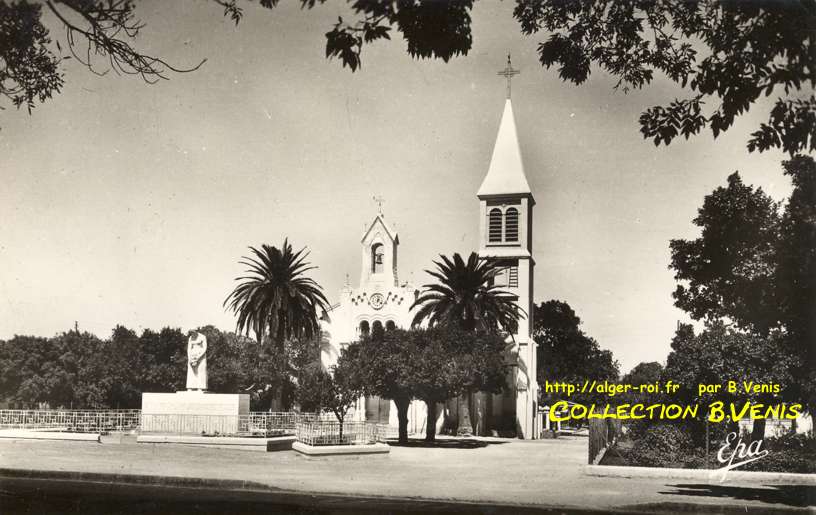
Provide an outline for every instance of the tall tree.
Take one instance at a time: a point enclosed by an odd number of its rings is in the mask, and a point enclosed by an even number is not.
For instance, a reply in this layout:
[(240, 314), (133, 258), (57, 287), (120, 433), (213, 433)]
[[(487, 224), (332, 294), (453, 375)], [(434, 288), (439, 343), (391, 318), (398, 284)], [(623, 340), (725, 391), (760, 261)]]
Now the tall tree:
[(774, 284), (775, 254), (779, 231), (778, 204), (760, 189), (744, 184), (737, 172), (728, 177), (728, 186), (718, 188), (706, 198), (693, 223), (702, 229), (701, 237), (693, 240), (671, 240), (671, 267), (675, 272), (675, 277), (680, 283), (673, 294), (676, 306), (690, 313), (695, 319), (728, 317), (744, 328), (765, 334), (780, 323), (776, 307), (778, 301)]
[[(601, 349), (597, 341), (585, 334), (580, 328), (581, 321), (566, 301), (550, 300), (535, 306), (533, 337), (538, 346), (538, 382), (543, 385), (554, 382), (582, 383), (586, 380), (617, 380), (619, 372), (618, 364), (609, 350)], [(544, 402), (551, 402), (560, 397), (545, 392)], [(579, 394), (571, 400), (580, 399)]]
[(811, 156), (799, 156), (783, 163), (785, 174), (791, 177), (794, 188), (785, 208), (780, 226), (781, 232), (777, 248), (777, 263), (775, 283), (778, 289), (777, 295), (780, 321), (787, 332), (785, 344), (789, 351), (799, 358), (794, 375), (802, 379), (796, 383), (796, 388), (801, 390), (794, 396), (807, 401), (813, 411), (816, 407), (816, 162)]
[(798, 156), (783, 163), (785, 173), (793, 178), (793, 191), (781, 214), (779, 205), (760, 189), (744, 184), (736, 173), (729, 177), (727, 187), (720, 187), (706, 197), (694, 223), (701, 228), (701, 236), (693, 240), (671, 240), (672, 268), (679, 283), (674, 294), (676, 305), (690, 314), (694, 319), (711, 321), (722, 320), (733, 322), (740, 329), (763, 338), (775, 331), (782, 331), (782, 336), (773, 340), (776, 345), (783, 345), (799, 364), (793, 375), (791, 387), (786, 390), (787, 400), (802, 402), (812, 410), (816, 405), (814, 354), (816, 339), (813, 322), (816, 309), (816, 164), (810, 156)]
[[(446, 325), (469, 331), (477, 330), (495, 332), (515, 333), (519, 318), (525, 315), (515, 302), (515, 296), (493, 283), (493, 279), (501, 270), (494, 261), (481, 258), (473, 251), (466, 262), (458, 252), (451, 258), (440, 254), (440, 261), (435, 261), (436, 270), (425, 270), (438, 282), (423, 285), (424, 290), (416, 299), (410, 309), (416, 309), (412, 325), (416, 327), (427, 320), (428, 326)], [(458, 432), (472, 433), (479, 421), (473, 420), (470, 414), (473, 401), (472, 392), (467, 392), (464, 398), (458, 404)]]
[(258, 343), (262, 343), (264, 334), (268, 334), (277, 350), (283, 352), (286, 338), (313, 339), (320, 335), (319, 318), (329, 305), (320, 286), (305, 273), (316, 268), (307, 262), (308, 253), (305, 248), (295, 252), (286, 238), (280, 249), (265, 244), (259, 249), (249, 247), (254, 257), (243, 257), (241, 263), (249, 267), (246, 275), (235, 279), (240, 282), (225, 300), (223, 305), (238, 315), (237, 332), (248, 335), (254, 333)]
[(519, 319), (523, 314), (514, 301), (515, 297), (497, 285), (492, 284), (492, 280), (500, 270), (493, 261), (481, 258), (473, 251), (465, 262), (460, 254), (455, 253), (452, 259), (440, 254), (440, 261), (434, 261), (437, 270), (425, 270), (439, 282), (422, 285), (424, 290), (416, 299), (410, 309), (415, 311), (412, 325), (417, 326), (426, 321), (429, 326), (442, 325), (452, 325), (466, 330), (501, 331), (514, 333)]
[[(288, 357), (287, 346), (307, 345), (320, 337), (320, 325), (319, 318), (327, 309), (329, 304), (320, 287), (313, 279), (307, 276), (307, 272), (316, 268), (307, 262), (308, 253), (305, 248), (295, 252), (286, 238), (280, 249), (264, 244), (259, 250), (251, 246), (252, 256), (243, 258), (241, 263), (249, 267), (246, 275), (236, 278), (239, 283), (226, 299), (223, 304), (237, 315), (237, 333), (249, 335), (252, 331), (261, 347), (260, 352), (264, 360), (271, 358), (275, 363), (275, 368), (287, 377), (280, 377), (282, 387), (278, 393), (280, 402), (287, 406), (291, 400), (291, 385), (288, 378), (295, 371)], [(270, 340), (271, 348), (263, 344), (265, 335)]]

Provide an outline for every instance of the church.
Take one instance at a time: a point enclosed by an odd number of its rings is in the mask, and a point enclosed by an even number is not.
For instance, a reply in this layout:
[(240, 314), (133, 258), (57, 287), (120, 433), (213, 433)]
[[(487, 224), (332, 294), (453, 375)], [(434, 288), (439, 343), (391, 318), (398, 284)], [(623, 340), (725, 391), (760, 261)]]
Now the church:
[[(489, 435), (500, 429), (509, 430), (520, 438), (533, 439), (538, 438), (537, 417), (538, 384), (536, 378), (536, 344), (532, 338), (533, 290), (533, 216), (534, 198), (526, 177), (517, 136), (509, 86), (509, 77), (518, 72), (511, 68), (508, 59), (508, 67), (500, 74), (508, 77), (508, 92), (489, 166), (476, 196), (480, 206), (478, 255), (497, 262), (503, 271), (493, 280), (514, 296), (524, 314), (515, 334), (508, 336), (512, 347), (508, 380), (509, 391), (495, 395), (481, 395), (477, 411), (483, 422), (478, 434)], [(341, 289), (338, 302), (331, 307), (324, 323), (325, 342), (322, 353), (323, 364), (327, 367), (334, 365), (345, 345), (358, 339), (379, 325), (384, 329), (409, 327), (413, 318), (410, 308), (419, 292), (415, 286), (407, 282), (400, 282), (398, 270), (399, 236), (380, 212), (374, 218), (361, 238), (361, 267), (358, 285), (354, 288), (347, 284)], [(377, 398), (360, 399), (354, 410), (353, 419), (385, 423), (397, 427), (396, 407), (389, 401)], [(409, 409), (409, 433), (421, 434), (428, 422), (424, 403), (414, 400)], [(432, 422), (441, 427), (446, 410), (439, 410), (440, 419)]]

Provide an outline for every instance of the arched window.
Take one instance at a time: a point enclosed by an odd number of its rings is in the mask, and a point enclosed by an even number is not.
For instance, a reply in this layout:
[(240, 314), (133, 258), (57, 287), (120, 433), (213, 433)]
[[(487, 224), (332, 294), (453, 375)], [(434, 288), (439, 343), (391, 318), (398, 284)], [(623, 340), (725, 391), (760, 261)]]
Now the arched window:
[(361, 320), (359, 327), (360, 335), (361, 337), (366, 336), (368, 336), (370, 332), (370, 329), (368, 321), (363, 320), (362, 322)]
[(392, 320), (388, 320), (385, 325), (385, 329), (388, 331), (390, 331), (396, 329), (396, 326), (394, 321)]
[(371, 246), (371, 260), (372, 258), (371, 271), (373, 273), (382, 273), (384, 269), (384, 253), (383, 244), (378, 243)]
[(382, 323), (378, 320), (374, 321), (372, 327), (372, 331), (381, 332), (383, 331), (383, 327)]
[(502, 211), (498, 208), (494, 208), (489, 211), (488, 232), (488, 242), (501, 242), (502, 238)]
[(519, 214), (517, 210), (511, 207), (505, 211), (505, 241), (510, 242), (517, 242), (519, 234)]

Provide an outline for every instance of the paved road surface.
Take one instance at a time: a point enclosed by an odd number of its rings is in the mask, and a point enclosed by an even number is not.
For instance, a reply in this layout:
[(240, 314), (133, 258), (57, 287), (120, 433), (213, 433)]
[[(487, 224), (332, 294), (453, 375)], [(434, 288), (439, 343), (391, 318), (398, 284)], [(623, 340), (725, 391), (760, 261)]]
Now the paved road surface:
[[(126, 438), (121, 443), (101, 444), (94, 443), (8, 440), (0, 442), (0, 487), (4, 513), (95, 513), (256, 513), (367, 513), (480, 512), (484, 513), (583, 512), (695, 512), (734, 513), (784, 511), (816, 512), (816, 492), (813, 487), (752, 484), (704, 484), (689, 480), (604, 478), (585, 476), (586, 438), (567, 438), (529, 442), (509, 440), (444, 440), (434, 449), (421, 446), (393, 447), (390, 455), (309, 459), (292, 452), (265, 453), (161, 444), (136, 444)], [(32, 500), (44, 495), (45, 501)]]

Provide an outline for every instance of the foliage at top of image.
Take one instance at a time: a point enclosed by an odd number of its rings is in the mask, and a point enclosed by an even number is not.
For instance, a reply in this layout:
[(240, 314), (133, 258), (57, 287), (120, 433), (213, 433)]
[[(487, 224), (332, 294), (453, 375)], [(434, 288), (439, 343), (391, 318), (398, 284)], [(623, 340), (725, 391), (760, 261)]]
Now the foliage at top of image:
[[(616, 79), (616, 90), (643, 89), (661, 73), (684, 91), (685, 96), (645, 110), (639, 119), (642, 135), (656, 144), (668, 144), (679, 136), (688, 138), (708, 128), (715, 138), (728, 129), (762, 97), (777, 95), (767, 120), (754, 131), (746, 144), (750, 152), (779, 148), (790, 154), (816, 150), (816, 73), (816, 42), (816, 0), (783, 1), (771, 0), (707, 0), (696, 2), (637, 0), (622, 2), (611, 0), (516, 0), (514, 15), (524, 35), (544, 35), (538, 47), (539, 59), (545, 68), (556, 67), (562, 80), (578, 85), (590, 78), (593, 66)], [(150, 83), (167, 77), (168, 72), (194, 71), (205, 62), (183, 69), (141, 52), (133, 45), (143, 25), (135, 16), (135, 0), (46, 0), (44, 6), (57, 18), (69, 56), (65, 55), (58, 39), (52, 46), (49, 31), (42, 22), (42, 6), (24, 0), (0, 3), (0, 95), (29, 110), (57, 94), (64, 83), (60, 63), (73, 56), (97, 74), (112, 69), (118, 73), (138, 75)], [(361, 69), (363, 46), (400, 34), (411, 57), (448, 60), (468, 53), (474, 44), (470, 21), (474, 0), (346, 0), (351, 17), (339, 17), (326, 33), (325, 53), (353, 71)], [(212, 0), (222, 8), (224, 16), (239, 24), (253, 0)], [(300, 0), (302, 9), (318, 8), (326, 0)], [(279, 0), (259, 0), (260, 7), (273, 11)]]
[(816, 88), (816, 48), (813, 37), (816, 26), (816, 3), (812, 1), (722, 1), (712, 0), (695, 2), (659, 1), (577, 1), (519, 0), (514, 11), (525, 35), (545, 31), (550, 35), (539, 46), (540, 61), (545, 67), (557, 66), (561, 79), (577, 84), (586, 82), (593, 64), (617, 79), (616, 88), (639, 89), (651, 82), (659, 72), (687, 91), (688, 97), (646, 110), (640, 117), (641, 133), (656, 144), (669, 143), (678, 136), (689, 137), (708, 127), (714, 137), (725, 131), (761, 97), (781, 92), (767, 122), (751, 135), (747, 145), (750, 151), (780, 147), (789, 154), (816, 149), (816, 96), (798, 98), (796, 92)]

